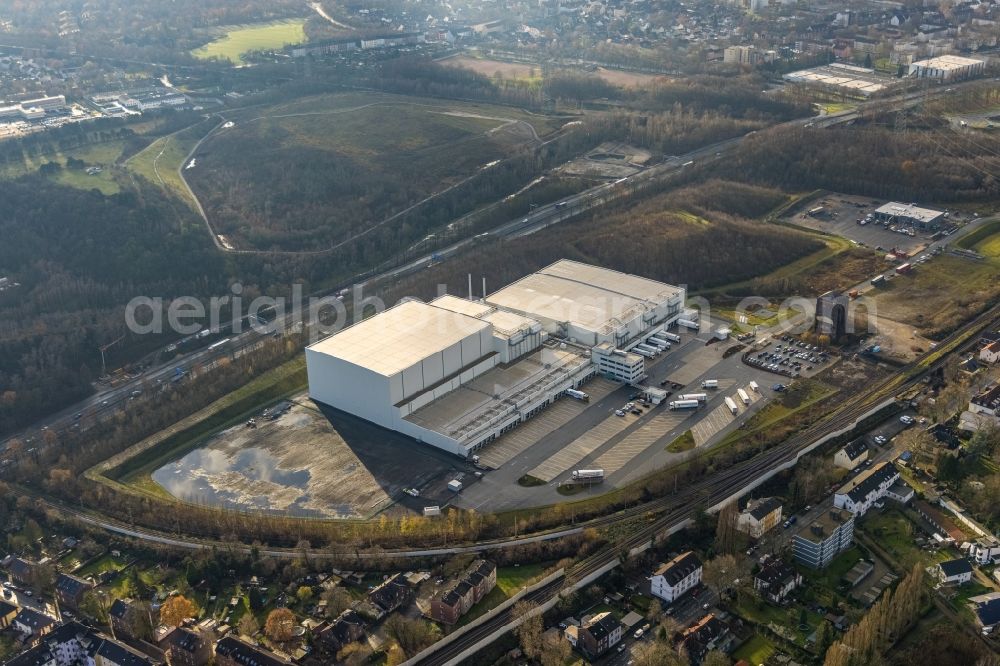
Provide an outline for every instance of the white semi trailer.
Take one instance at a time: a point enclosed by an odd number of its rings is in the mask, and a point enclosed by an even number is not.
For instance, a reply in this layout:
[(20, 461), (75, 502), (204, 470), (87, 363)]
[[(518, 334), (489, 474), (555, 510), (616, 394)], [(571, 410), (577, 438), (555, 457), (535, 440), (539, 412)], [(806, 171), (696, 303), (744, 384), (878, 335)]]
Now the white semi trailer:
[(701, 403), (697, 400), (679, 400), (675, 401), (668, 402), (670, 410), (694, 409), (698, 408)]

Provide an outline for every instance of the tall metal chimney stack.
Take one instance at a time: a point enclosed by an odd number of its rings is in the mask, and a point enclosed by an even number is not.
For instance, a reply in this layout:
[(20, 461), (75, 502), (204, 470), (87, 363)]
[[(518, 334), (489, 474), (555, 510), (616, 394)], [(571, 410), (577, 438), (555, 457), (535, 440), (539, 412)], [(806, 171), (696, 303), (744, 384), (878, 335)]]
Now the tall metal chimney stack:
[(482, 278), (482, 288), (483, 300), (485, 301), (486, 295), (487, 297), (486, 284), (486, 279), (484, 275)]
[(469, 273), (468, 276), (468, 297), (470, 301), (473, 300), (473, 296), (472, 281), (471, 273)]

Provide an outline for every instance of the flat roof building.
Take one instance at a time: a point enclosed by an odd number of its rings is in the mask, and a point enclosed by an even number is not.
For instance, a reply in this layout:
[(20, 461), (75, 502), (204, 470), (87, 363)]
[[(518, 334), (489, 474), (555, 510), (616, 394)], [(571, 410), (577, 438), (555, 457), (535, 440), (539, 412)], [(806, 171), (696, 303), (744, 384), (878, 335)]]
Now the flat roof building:
[(899, 223), (910, 224), (921, 229), (937, 229), (944, 219), (944, 212), (932, 209), (920, 207), (913, 204), (907, 204), (896, 202), (890, 202), (877, 209), (874, 213), (876, 221), (886, 223)]
[(489, 295), (486, 302), (504, 310), (518, 313), (538, 321), (548, 333), (590, 346), (606, 342), (621, 346), (656, 323), (672, 322), (678, 317), (685, 298), (685, 289), (645, 278), (569, 260), (560, 260)]
[(832, 510), (818, 516), (814, 521), (801, 527), (799, 532), (793, 536), (792, 545), (794, 558), (805, 566), (816, 569), (825, 568), (836, 556), (850, 547), (853, 541), (854, 514), (837, 510)]
[(921, 78), (932, 78), (944, 81), (952, 81), (970, 78), (983, 74), (986, 61), (952, 55), (945, 55), (914, 62), (909, 67), (909, 75)]
[(645, 376), (643, 357), (616, 349), (673, 323), (680, 315), (686, 290), (624, 273), (564, 260), (526, 277), (478, 302), (446, 294), (426, 303), (412, 298), (306, 347), (310, 398), (455, 454), (466, 457), (598, 373), (633, 384)]

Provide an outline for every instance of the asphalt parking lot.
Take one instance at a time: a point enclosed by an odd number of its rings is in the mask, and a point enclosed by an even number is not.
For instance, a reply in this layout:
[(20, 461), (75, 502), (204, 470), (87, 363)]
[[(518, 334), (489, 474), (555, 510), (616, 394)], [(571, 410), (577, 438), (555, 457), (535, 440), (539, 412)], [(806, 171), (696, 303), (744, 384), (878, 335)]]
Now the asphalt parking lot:
[[(682, 341), (648, 363), (646, 385), (672, 391), (673, 395), (660, 405), (644, 407), (636, 401), (640, 414), (616, 415), (630, 400), (637, 389), (625, 386), (604, 395), (594, 395), (586, 409), (558, 428), (541, 436), (535, 444), (520, 443), (516, 456), (485, 475), (475, 486), (463, 490), (455, 502), (460, 507), (481, 510), (508, 510), (565, 500), (557, 488), (569, 479), (572, 469), (602, 468), (606, 471), (604, 483), (580, 490), (573, 496), (577, 499), (606, 492), (641, 477), (651, 471), (686, 459), (693, 451), (668, 451), (667, 446), (687, 430), (693, 430), (704, 420), (712, 421), (698, 428), (697, 446), (710, 446), (724, 437), (774, 396), (769, 387), (776, 382), (774, 375), (743, 363), (739, 353), (723, 358), (723, 351), (737, 343), (733, 340), (705, 345), (714, 327), (706, 327), (705, 332), (681, 331)], [(709, 395), (704, 404), (696, 410), (670, 410), (666, 403), (683, 393), (702, 392), (701, 381), (712, 378), (719, 381), (719, 389), (703, 391)], [(751, 381), (756, 381), (761, 390), (747, 406), (738, 400), (738, 413), (734, 416), (725, 407), (725, 398), (736, 394), (738, 387), (747, 390)], [(526, 475), (538, 479), (542, 485), (521, 486), (518, 481)], [(504, 436), (516, 438), (519, 429), (532, 426), (530, 421)], [(679, 386), (669, 383), (679, 377), (686, 381)], [(505, 447), (503, 437), (490, 445)], [(489, 447), (482, 452), (484, 459), (490, 456)]]
[[(881, 246), (886, 252), (896, 247), (910, 254), (923, 250), (930, 242), (930, 234), (914, 230), (915, 235), (911, 236), (905, 233), (891, 231), (882, 225), (873, 223), (860, 224), (859, 221), (887, 202), (883, 200), (837, 195), (830, 195), (824, 198), (815, 200), (790, 217), (788, 221), (798, 225), (837, 235), (874, 249)], [(809, 211), (822, 206), (822, 212), (810, 216)]]
[(837, 358), (827, 350), (818, 345), (804, 343), (789, 336), (785, 336), (773, 342), (765, 344), (751, 354), (747, 359), (748, 363), (768, 372), (777, 377), (788, 377), (795, 378), (812, 376), (828, 367)]

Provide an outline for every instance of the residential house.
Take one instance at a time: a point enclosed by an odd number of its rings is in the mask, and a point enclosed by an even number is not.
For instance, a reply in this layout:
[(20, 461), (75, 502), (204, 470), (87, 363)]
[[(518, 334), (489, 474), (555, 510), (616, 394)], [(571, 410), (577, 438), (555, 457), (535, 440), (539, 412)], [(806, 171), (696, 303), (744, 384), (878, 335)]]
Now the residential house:
[(767, 559), (761, 566), (753, 581), (754, 589), (764, 598), (776, 604), (783, 602), (791, 592), (795, 590), (803, 581), (801, 574), (780, 559), (772, 557)]
[(967, 559), (963, 558), (956, 559), (950, 560), (938, 563), (936, 567), (935, 572), (939, 580), (942, 585), (961, 585), (972, 580), (973, 568)]
[(589, 618), (585, 618), (578, 629), (575, 647), (583, 653), (587, 658), (592, 660), (604, 654), (620, 642), (623, 634), (623, 626), (610, 612), (603, 612)]
[(970, 402), (969, 411), (974, 414), (979, 414), (997, 419), (1000, 419), (1000, 383), (974, 397)]
[(61, 607), (77, 610), (85, 594), (92, 589), (96, 586), (91, 582), (65, 573), (60, 573), (57, 577), (55, 583), (55, 592)]
[(41, 637), (47, 634), (56, 626), (57, 622), (55, 618), (30, 608), (21, 608), (11, 622), (11, 626), (24, 637), (24, 642), (30, 645), (36, 645)]
[(982, 566), (993, 563), (1000, 558), (1000, 542), (994, 537), (988, 536), (986, 537), (981, 537), (969, 544), (967, 552), (969, 558), (977, 564)]
[(60, 625), (42, 638), (29, 650), (6, 662), (6, 666), (158, 666), (161, 662), (139, 652), (128, 646), (76, 621)]
[(853, 479), (838, 490), (834, 499), (834, 504), (837, 508), (844, 509), (856, 515), (861, 516), (873, 505), (884, 497), (891, 486), (899, 480), (900, 474), (894, 465), (890, 462), (883, 462)]
[(811, 524), (805, 525), (792, 538), (793, 555), (795, 559), (806, 566), (817, 569), (824, 568), (839, 554), (850, 547), (853, 541), (854, 515), (848, 512), (832, 510), (819, 516)]
[[(157, 620), (153, 610), (130, 599), (116, 599), (112, 604), (109, 610), (109, 617), (112, 634), (119, 639), (131, 639), (140, 640), (145, 637), (135, 635), (136, 627), (141, 626), (155, 627)], [(145, 622), (137, 622), (136, 613), (148, 613), (149, 615)]]
[(979, 599), (975, 597), (970, 598), (977, 621), (981, 629), (984, 634), (991, 633), (1000, 622), (1000, 596), (994, 595), (982, 595), (983, 599)]
[(181, 626), (175, 628), (159, 641), (158, 646), (163, 650), (168, 666), (204, 666), (212, 660), (212, 644), (215, 636), (198, 629)]
[(482, 560), (476, 560), (466, 571), (460, 580), (446, 588), (431, 600), (431, 618), (446, 624), (453, 624), (472, 607), (492, 591), (496, 584), (496, 568), (495, 564)]
[(979, 359), (987, 363), (992, 364), (1000, 363), (1000, 341), (995, 341), (983, 347), (980, 351)]
[(885, 494), (886, 498), (891, 499), (904, 505), (910, 502), (915, 497), (915, 491), (906, 481), (901, 478), (889, 487)]
[(702, 579), (702, 562), (693, 552), (689, 551), (678, 556), (669, 562), (662, 565), (655, 571), (650, 579), (651, 583), (651, 594), (667, 602), (671, 603), (685, 593), (699, 584)]
[(325, 622), (315, 628), (315, 634), (330, 653), (335, 655), (348, 644), (362, 640), (366, 636), (365, 623), (362, 617), (355, 610), (347, 609), (331, 622)]
[(215, 660), (216, 666), (290, 666), (291, 662), (267, 650), (232, 636), (227, 636), (218, 641), (215, 648)]
[(380, 619), (409, 602), (412, 596), (412, 591), (401, 573), (396, 573), (388, 578), (381, 584), (368, 593), (368, 600), (375, 613), (376, 619)]
[(859, 439), (850, 443), (838, 450), (834, 457), (834, 464), (838, 467), (850, 470), (854, 469), (869, 458), (869, 449), (863, 440)]
[(11, 625), (19, 610), (18, 607), (6, 601), (0, 600), (0, 630), (4, 629)]
[(706, 654), (720, 644), (728, 632), (726, 625), (713, 614), (708, 614), (683, 632), (679, 641), (692, 664), (699, 664)]
[(743, 511), (739, 514), (736, 526), (738, 530), (747, 534), (753, 538), (758, 539), (769, 530), (780, 524), (782, 517), (782, 504), (777, 498), (771, 497), (751, 500)]
[(13, 557), (7, 564), (8, 572), (13, 582), (19, 585), (26, 586), (31, 586), (34, 582), (34, 574), (37, 563), (18, 557)]

